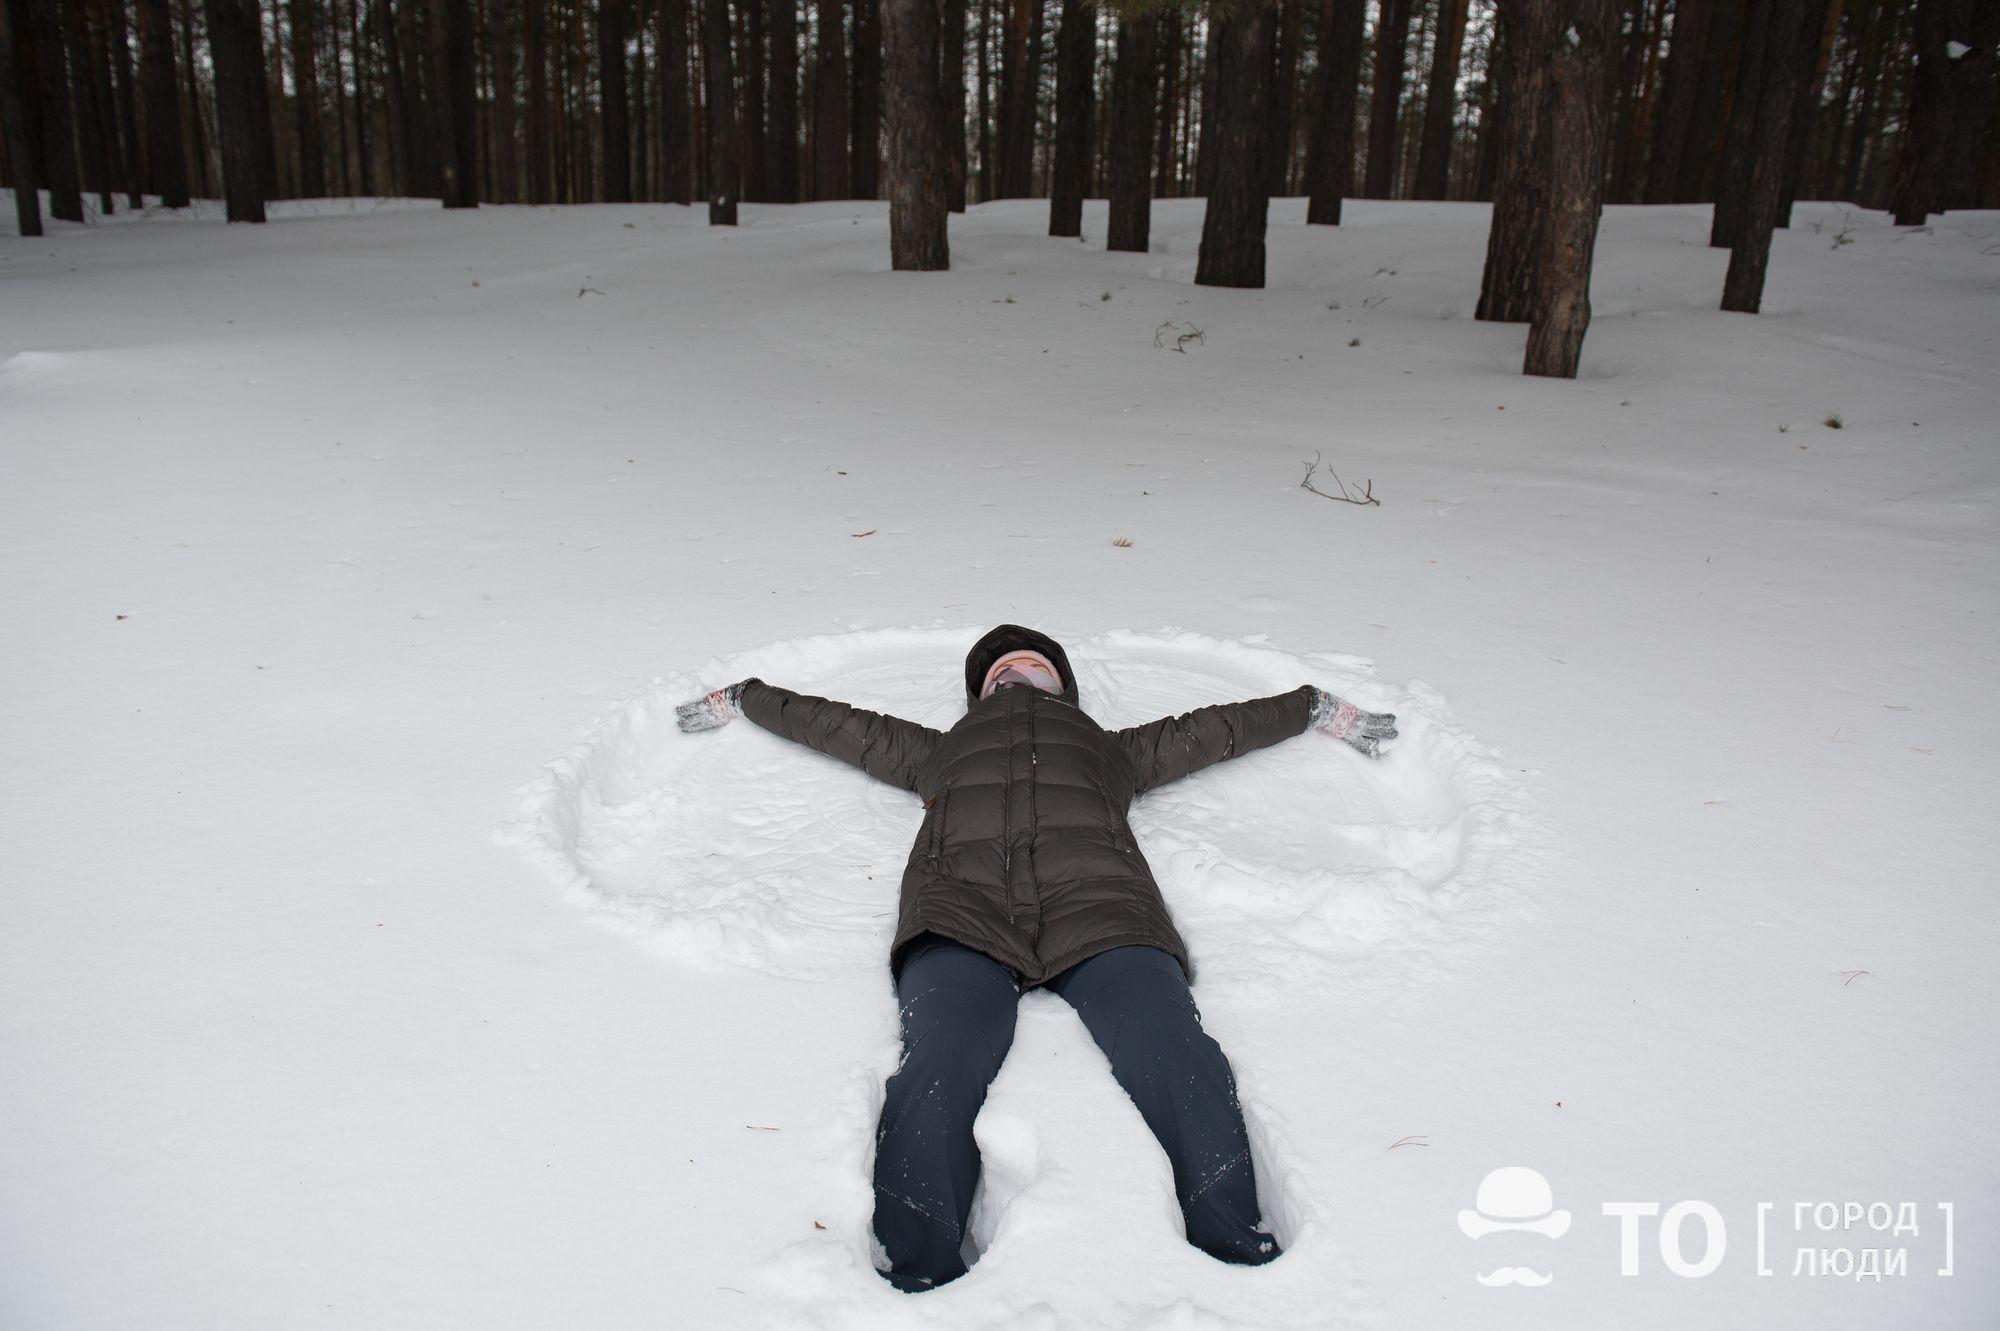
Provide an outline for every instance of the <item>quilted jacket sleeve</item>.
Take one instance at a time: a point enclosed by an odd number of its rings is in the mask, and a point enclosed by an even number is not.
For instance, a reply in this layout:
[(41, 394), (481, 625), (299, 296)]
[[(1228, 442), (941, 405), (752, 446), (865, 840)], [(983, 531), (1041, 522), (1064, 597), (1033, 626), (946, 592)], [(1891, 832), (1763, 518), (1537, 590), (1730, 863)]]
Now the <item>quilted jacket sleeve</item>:
[(1217, 762), (1302, 734), (1308, 728), (1313, 696), (1311, 685), (1290, 692), (1241, 702), (1210, 706), (1112, 733), (1114, 739), (1132, 761), (1137, 773), (1135, 794), (1174, 781)]
[(760, 726), (780, 736), (846, 762), (890, 784), (915, 791), (920, 773), (941, 738), (940, 732), (903, 719), (774, 686), (755, 678), (745, 681), (740, 700), (744, 715)]

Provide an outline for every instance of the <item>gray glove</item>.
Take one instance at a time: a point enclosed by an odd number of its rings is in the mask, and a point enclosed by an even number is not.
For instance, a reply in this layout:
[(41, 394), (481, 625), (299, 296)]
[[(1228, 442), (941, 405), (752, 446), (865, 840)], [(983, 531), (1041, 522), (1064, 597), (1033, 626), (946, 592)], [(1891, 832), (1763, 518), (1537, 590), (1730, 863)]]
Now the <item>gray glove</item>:
[(1311, 717), (1312, 726), (1340, 739), (1370, 758), (1377, 758), (1398, 737), (1393, 714), (1367, 712), (1323, 689), (1316, 688)]
[(740, 696), (747, 681), (742, 681), (711, 692), (704, 697), (676, 706), (676, 723), (682, 732), (691, 733), (706, 731), (721, 727), (742, 714)]

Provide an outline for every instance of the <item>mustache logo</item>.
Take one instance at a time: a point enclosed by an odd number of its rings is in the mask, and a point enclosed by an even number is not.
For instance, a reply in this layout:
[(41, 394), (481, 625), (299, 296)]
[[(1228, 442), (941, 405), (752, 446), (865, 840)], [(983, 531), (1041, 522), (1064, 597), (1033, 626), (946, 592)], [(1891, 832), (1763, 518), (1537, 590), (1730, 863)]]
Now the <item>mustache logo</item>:
[(1552, 1273), (1539, 1273), (1528, 1267), (1502, 1267), (1490, 1273), (1477, 1274), (1476, 1278), (1483, 1287), (1502, 1287), (1516, 1284), (1531, 1287), (1547, 1286), (1553, 1279)]

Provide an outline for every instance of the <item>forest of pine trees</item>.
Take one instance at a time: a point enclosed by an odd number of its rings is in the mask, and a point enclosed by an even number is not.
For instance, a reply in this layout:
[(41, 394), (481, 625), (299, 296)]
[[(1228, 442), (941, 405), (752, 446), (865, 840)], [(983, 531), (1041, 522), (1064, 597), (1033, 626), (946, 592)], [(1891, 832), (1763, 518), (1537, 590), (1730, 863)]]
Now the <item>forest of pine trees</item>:
[[(1260, 286), (1270, 196), (1311, 195), (1309, 222), (1337, 224), (1342, 197), (1493, 201), (1481, 318), (1534, 322), (1543, 356), (1561, 374), (1587, 321), (1585, 289), (1599, 203), (1715, 203), (1711, 243), (1733, 250), (1725, 308), (1756, 310), (1771, 228), (1784, 225), (1796, 196), (1891, 209), (1901, 224), (1950, 208), (2000, 206), (2000, 4), (1988, 0), (0, 0), (0, 179), (45, 190), (54, 217), (77, 221), (152, 197), (164, 208), (223, 196), (231, 221), (262, 221), (268, 200), (324, 196), (427, 196), (470, 208), (480, 203), (709, 202), (710, 220), (733, 225), (737, 202), (891, 198), (894, 264), (901, 269), (949, 266), (945, 214), (974, 201), (1048, 196), (1051, 234), (1077, 235), (1083, 197), (1110, 197), (1110, 248), (1145, 250), (1152, 197), (1203, 195), (1210, 201), (1198, 282)], [(39, 234), (40, 199), (16, 188), (22, 234)]]

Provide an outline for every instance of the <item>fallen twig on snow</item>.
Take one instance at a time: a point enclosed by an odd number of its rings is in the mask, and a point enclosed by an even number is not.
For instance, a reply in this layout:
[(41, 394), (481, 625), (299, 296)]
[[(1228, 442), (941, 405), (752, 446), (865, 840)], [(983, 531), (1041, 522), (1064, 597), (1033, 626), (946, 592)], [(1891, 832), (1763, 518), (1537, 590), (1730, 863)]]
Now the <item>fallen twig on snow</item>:
[(1329, 467), (1329, 472), (1339, 488), (1340, 494), (1329, 494), (1312, 484), (1314, 474), (1321, 465), (1320, 454), (1316, 453), (1316, 457), (1307, 467), (1306, 473), (1300, 484), (1301, 488), (1336, 502), (1342, 502), (1359, 506), (1380, 506), (1380, 500), (1372, 495), (1372, 478), (1364, 481), (1363, 487), (1357, 491), (1350, 487)]

